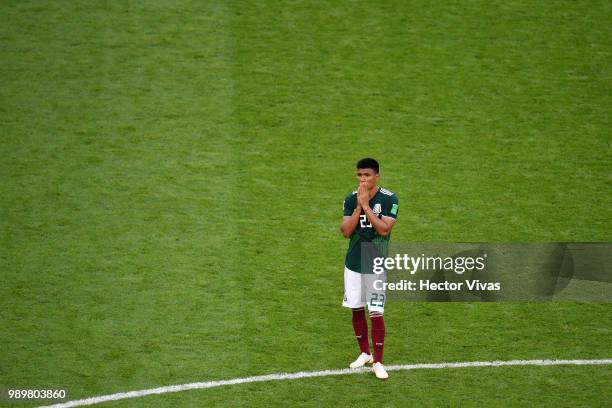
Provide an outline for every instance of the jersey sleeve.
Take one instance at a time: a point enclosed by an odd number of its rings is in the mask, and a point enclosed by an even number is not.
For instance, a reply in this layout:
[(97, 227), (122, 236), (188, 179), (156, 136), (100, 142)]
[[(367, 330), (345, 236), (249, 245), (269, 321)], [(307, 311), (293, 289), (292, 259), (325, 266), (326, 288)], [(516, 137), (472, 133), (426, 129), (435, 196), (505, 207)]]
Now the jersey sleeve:
[(351, 216), (353, 213), (356, 207), (356, 194), (352, 193), (350, 193), (345, 199), (343, 205), (343, 215), (346, 216)]
[(394, 193), (393, 195), (389, 197), (386, 203), (387, 204), (383, 206), (382, 212), (382, 216), (392, 217), (393, 218), (397, 218), (397, 216), (399, 209), (399, 204), (397, 196)]

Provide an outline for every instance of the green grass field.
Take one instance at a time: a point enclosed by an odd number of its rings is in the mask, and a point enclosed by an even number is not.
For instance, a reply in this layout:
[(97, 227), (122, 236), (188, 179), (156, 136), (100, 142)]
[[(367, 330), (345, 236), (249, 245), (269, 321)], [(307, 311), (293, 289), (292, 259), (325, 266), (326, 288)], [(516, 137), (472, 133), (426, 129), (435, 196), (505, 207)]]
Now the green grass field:
[[(338, 231), (343, 197), (355, 187), (354, 162), (371, 155), (381, 161), (381, 184), (399, 195), (401, 211), (393, 233), (393, 242), (612, 242), (612, 118), (612, 4), (605, 1), (547, 2), (300, 2), (296, 1), (220, 2), (81, 2), (5, 1), (0, 4), (0, 266), (2, 273), (0, 288), (0, 388), (67, 388), (71, 399), (170, 385), (274, 373), (344, 368), (358, 353), (348, 310), (342, 308), (342, 265), (347, 243)], [(576, 367), (474, 368), (393, 372), (385, 384), (366, 374), (239, 385), (100, 404), (107, 407), (186, 406), (607, 406), (612, 366)], [(488, 360), (612, 358), (612, 305), (607, 303), (397, 303), (387, 305), (385, 364)]]

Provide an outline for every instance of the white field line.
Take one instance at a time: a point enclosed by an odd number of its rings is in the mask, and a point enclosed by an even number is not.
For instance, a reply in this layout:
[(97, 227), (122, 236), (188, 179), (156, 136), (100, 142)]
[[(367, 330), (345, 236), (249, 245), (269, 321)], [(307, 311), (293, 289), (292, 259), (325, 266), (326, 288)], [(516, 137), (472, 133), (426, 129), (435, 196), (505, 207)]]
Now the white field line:
[[(304, 372), (290, 373), (281, 373), (224, 380), (192, 383), (118, 393), (65, 402), (39, 408), (65, 408), (91, 405), (109, 401), (113, 401), (131, 398), (136, 398), (149, 395), (171, 393), (197, 389), (205, 389), (229, 385), (280, 380), (285, 380), (342, 375), (369, 372), (368, 367), (358, 369), (344, 369)], [(395, 365), (385, 367), (387, 371), (454, 368), (479, 367), (522, 366), (584, 365), (612, 365), (612, 359), (593, 359), (591, 360), (526, 360), (459, 362), (419, 364)]]

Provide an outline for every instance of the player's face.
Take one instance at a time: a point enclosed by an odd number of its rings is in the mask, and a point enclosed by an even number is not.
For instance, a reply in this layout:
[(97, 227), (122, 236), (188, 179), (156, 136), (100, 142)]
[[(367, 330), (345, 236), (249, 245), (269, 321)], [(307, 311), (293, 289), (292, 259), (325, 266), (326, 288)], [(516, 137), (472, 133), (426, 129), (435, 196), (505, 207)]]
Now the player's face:
[(357, 174), (357, 179), (360, 185), (364, 183), (369, 190), (370, 190), (376, 187), (379, 179), (379, 174), (372, 169), (367, 168), (365, 169), (357, 169), (356, 176)]

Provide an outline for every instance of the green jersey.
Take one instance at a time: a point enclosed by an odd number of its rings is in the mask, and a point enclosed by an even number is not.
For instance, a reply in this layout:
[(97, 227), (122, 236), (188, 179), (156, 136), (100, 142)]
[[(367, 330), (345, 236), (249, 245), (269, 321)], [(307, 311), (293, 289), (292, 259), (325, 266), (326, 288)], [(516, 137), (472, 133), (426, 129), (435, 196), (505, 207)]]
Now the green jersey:
[[(388, 243), (391, 233), (386, 236), (381, 236), (373, 227), (369, 221), (363, 209), (362, 209), (357, 226), (350, 238), (349, 245), (345, 260), (345, 266), (349, 269), (355, 272), (362, 273), (361, 262), (361, 244), (366, 242), (381, 243), (384, 247)], [(380, 218), (384, 216), (396, 218), (398, 213), (398, 199), (396, 195), (390, 191), (379, 186), (377, 193), (369, 200), (369, 205), (375, 215)], [(343, 212), (344, 216), (351, 216), (357, 205), (357, 191), (353, 191), (344, 200)]]

